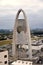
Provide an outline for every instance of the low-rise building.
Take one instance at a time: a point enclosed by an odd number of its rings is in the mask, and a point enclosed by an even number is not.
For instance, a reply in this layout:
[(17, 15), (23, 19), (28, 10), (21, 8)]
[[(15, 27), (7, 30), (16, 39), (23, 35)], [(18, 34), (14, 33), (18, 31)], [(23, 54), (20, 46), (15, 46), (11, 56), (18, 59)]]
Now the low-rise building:
[(8, 65), (8, 51), (6, 50), (0, 50), (0, 65)]
[(14, 61), (11, 65), (32, 65), (32, 61), (28, 61), (20, 60), (16, 60), (18, 61)]

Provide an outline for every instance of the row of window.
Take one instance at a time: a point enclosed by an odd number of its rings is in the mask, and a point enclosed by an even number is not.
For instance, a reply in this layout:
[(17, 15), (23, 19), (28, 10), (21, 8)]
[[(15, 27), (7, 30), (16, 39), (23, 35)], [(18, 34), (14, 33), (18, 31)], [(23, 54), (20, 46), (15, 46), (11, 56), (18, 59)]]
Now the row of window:
[[(7, 55), (4, 55), (4, 58), (7, 58)], [(5, 61), (4, 64), (7, 64), (7, 61)]]

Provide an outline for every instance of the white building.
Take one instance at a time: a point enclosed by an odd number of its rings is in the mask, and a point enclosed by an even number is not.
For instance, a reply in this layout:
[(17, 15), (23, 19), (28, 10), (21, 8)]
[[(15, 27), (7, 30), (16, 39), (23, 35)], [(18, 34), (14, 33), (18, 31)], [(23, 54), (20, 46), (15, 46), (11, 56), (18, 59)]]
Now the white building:
[(17, 60), (18, 61), (14, 61), (11, 65), (32, 65), (32, 62), (31, 61), (27, 61)]
[(0, 50), (0, 65), (8, 65), (8, 51), (6, 50)]
[(40, 46), (32, 46), (32, 50), (41, 50), (42, 47), (43, 49), (43, 45), (38, 45)]

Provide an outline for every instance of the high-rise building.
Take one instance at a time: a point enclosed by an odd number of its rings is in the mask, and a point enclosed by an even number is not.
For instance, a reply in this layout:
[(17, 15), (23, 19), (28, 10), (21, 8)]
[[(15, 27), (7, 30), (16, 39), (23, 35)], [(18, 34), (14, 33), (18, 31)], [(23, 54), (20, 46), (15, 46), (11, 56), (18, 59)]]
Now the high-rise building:
[[(15, 23), (13, 33), (13, 38), (12, 49), (12, 53), (14, 60), (15, 58), (18, 59), (25, 59), (29, 58), (31, 61), (32, 57), (32, 52), (31, 47), (31, 43), (30, 30), (28, 22), (30, 21), (27, 21), (27, 18), (24, 11), (21, 9), (20, 9), (17, 14), (15, 21)], [(24, 19), (18, 19), (20, 12), (22, 12), (24, 16)], [(28, 50), (23, 48), (23, 46), (25, 46), (28, 45)]]

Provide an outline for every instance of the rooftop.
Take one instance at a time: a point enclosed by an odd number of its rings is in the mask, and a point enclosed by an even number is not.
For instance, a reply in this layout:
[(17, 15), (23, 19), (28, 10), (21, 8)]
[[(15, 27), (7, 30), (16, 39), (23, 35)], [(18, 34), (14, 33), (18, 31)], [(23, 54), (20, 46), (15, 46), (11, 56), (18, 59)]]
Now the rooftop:
[(0, 49), (0, 52), (6, 51), (6, 49)]

